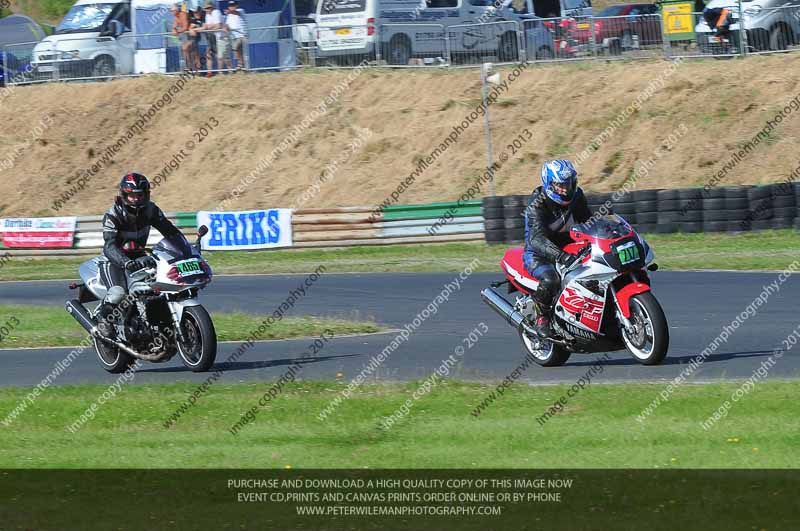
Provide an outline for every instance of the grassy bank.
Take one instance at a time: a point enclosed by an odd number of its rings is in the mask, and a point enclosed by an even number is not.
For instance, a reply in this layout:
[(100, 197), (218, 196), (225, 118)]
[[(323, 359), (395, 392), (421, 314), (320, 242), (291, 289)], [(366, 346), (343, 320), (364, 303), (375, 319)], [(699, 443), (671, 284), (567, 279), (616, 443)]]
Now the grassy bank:
[[(85, 332), (63, 308), (57, 307), (2, 305), (0, 309), (0, 324), (11, 330), (1, 336), (0, 348), (40, 347), (45, 346), (71, 346), (79, 344), (86, 336)], [(262, 336), (262, 340), (315, 336), (329, 328), (336, 335), (377, 332), (382, 328), (371, 322), (333, 318), (302, 317), (286, 317), (271, 325)], [(268, 316), (262, 316), (236, 312), (212, 314), (219, 341), (233, 341), (245, 339)]]
[[(553, 468), (783, 468), (797, 467), (796, 450), (800, 441), (796, 419), (800, 410), (794, 399), (800, 389), (798, 382), (764, 382), (733, 406), (727, 417), (705, 432), (700, 425), (737, 388), (737, 384), (683, 385), (641, 425), (635, 417), (664, 387), (656, 384), (591, 385), (569, 400), (563, 411), (542, 425), (536, 419), (568, 389), (569, 385), (537, 386), (514, 385), (478, 417), (469, 414), (495, 386), (488, 384), (444, 382), (412, 404), (411, 411), (388, 431), (378, 427), (379, 420), (394, 413), (418, 387), (418, 383), (361, 386), (323, 422), (316, 415), (346, 386), (346, 382), (292, 383), (234, 436), (228, 429), (265, 393), (270, 383), (217, 385), (169, 430), (162, 424), (197, 384), (130, 385), (99, 409), (96, 416), (73, 435), (65, 430), (107, 387), (98, 385), (50, 388), (9, 427), (0, 425), (0, 467), (87, 468), (99, 467), (346, 468), (378, 467)], [(0, 388), (0, 412), (9, 412), (28, 393), (27, 389)]]
[[(287, 250), (252, 252), (216, 252), (206, 255), (217, 274), (295, 273), (312, 271), (318, 264), (324, 264), (329, 272), (401, 272), (460, 271), (476, 257), (481, 261), (476, 271), (497, 271), (499, 260), (509, 245), (487, 245), (483, 243), (455, 243), (438, 245), (416, 246), (357, 247), (319, 250)], [(646, 235), (656, 253), (657, 262), (662, 268), (675, 270), (694, 269), (770, 270), (782, 270), (795, 259), (795, 251), (800, 245), (800, 234), (792, 230), (736, 234), (690, 234)], [(9, 259), (0, 270), (0, 280), (62, 279), (75, 277), (78, 265), (88, 258), (55, 259)]]

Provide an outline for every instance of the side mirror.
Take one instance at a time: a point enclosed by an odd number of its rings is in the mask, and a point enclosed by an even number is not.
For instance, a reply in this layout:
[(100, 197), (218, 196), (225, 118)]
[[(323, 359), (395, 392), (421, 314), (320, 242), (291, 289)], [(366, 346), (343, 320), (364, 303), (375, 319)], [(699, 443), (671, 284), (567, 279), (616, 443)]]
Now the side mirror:
[(207, 234), (209, 230), (207, 226), (205, 225), (201, 225), (197, 230), (197, 238), (195, 244), (199, 249), (201, 244), (201, 239)]
[(117, 20), (113, 20), (109, 22), (108, 28), (106, 33), (111, 36), (115, 38), (119, 37), (123, 33), (124, 29), (123, 25)]

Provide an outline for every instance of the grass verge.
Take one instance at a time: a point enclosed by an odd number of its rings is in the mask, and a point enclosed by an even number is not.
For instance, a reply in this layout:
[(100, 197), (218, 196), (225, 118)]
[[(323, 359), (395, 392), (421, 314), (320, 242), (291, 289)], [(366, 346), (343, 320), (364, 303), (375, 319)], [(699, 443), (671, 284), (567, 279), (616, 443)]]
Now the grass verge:
[[(196, 468), (579, 468), (797, 468), (796, 450), (800, 442), (796, 421), (800, 408), (794, 398), (800, 389), (798, 382), (763, 382), (732, 407), (728, 415), (707, 432), (700, 425), (739, 385), (734, 383), (682, 386), (641, 425), (635, 417), (664, 387), (659, 384), (591, 385), (568, 401), (563, 411), (541, 426), (536, 420), (570, 385), (538, 386), (514, 385), (477, 418), (469, 414), (495, 385), (444, 381), (412, 404), (411, 411), (388, 431), (378, 427), (380, 419), (395, 412), (418, 387), (420, 383), (364, 384), (323, 423), (316, 416), (349, 382), (298, 382), (290, 384), (235, 436), (228, 431), (244, 411), (254, 405), (270, 386), (269, 382), (214, 386), (174, 427), (165, 430), (163, 421), (197, 384), (139, 385), (127, 386), (98, 410), (95, 417), (74, 434), (65, 431), (108, 386), (102, 385), (50, 387), (11, 426), (0, 425), (0, 468), (69, 468)], [(0, 412), (8, 412), (27, 395), (28, 388), (0, 388)]]
[[(313, 270), (316, 264), (324, 264), (329, 272), (458, 272), (475, 257), (482, 261), (477, 271), (497, 271), (499, 261), (508, 245), (487, 245), (483, 243), (453, 243), (437, 245), (368, 246), (320, 250), (314, 249), (247, 252), (216, 251), (207, 255), (216, 273), (222, 274), (295, 273)], [(691, 234), (645, 235), (655, 250), (657, 262), (662, 268), (674, 270), (697, 269), (782, 270), (795, 259), (794, 250), (800, 247), (800, 233), (791, 230), (735, 234)], [(22, 280), (75, 278), (79, 264), (88, 258), (9, 259), (0, 269), (0, 280)]]
[[(0, 305), (0, 324), (10, 329), (7, 335), (3, 333), (0, 339), (0, 348), (40, 347), (47, 346), (72, 346), (78, 344), (88, 335), (62, 307)], [(339, 318), (300, 316), (302, 317), (286, 317), (272, 324), (261, 337), (262, 340), (277, 339), (284, 339), (317, 335), (329, 328), (336, 335), (377, 332), (381, 330), (380, 326), (372, 322)], [(219, 341), (231, 341), (244, 340), (267, 317), (243, 313), (213, 313), (212, 316)], [(11, 328), (10, 323), (19, 323)]]

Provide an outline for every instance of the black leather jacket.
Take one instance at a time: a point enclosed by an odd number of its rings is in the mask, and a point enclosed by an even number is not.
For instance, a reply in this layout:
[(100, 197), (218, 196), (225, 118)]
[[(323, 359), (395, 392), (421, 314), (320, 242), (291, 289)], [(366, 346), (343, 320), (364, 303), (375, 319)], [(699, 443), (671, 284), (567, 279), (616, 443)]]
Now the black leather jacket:
[(169, 221), (159, 207), (151, 202), (136, 216), (128, 213), (118, 198), (104, 216), (103, 223), (104, 255), (114, 264), (123, 268), (128, 261), (144, 255), (145, 250), (151, 226), (156, 228), (165, 238), (175, 236), (181, 233), (173, 223)]
[(573, 225), (590, 220), (591, 214), (585, 196), (581, 188), (577, 188), (575, 196), (569, 205), (565, 207), (558, 204), (549, 199), (540, 186), (532, 194), (525, 212), (526, 221), (525, 250), (533, 253), (534, 256), (550, 262), (555, 262), (562, 251), (562, 247), (572, 241), (569, 235), (569, 231)]

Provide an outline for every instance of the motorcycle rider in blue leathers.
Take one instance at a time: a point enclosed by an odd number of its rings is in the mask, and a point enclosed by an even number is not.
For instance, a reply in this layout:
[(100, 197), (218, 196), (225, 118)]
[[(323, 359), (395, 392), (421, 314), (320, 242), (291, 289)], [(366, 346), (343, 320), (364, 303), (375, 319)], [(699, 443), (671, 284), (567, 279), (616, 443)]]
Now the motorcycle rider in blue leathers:
[(569, 160), (548, 160), (542, 165), (541, 178), (542, 185), (534, 190), (525, 211), (525, 248), (523, 259), (526, 268), (539, 282), (538, 288), (533, 296), (536, 303), (539, 317), (536, 322), (536, 328), (542, 337), (552, 337), (550, 321), (554, 300), (560, 285), (560, 278), (554, 266), (557, 261), (565, 266), (571, 265), (577, 256), (562, 251), (562, 247), (572, 241), (568, 233), (573, 225), (589, 221), (591, 214), (584, 193), (577, 185), (577, 171)]

